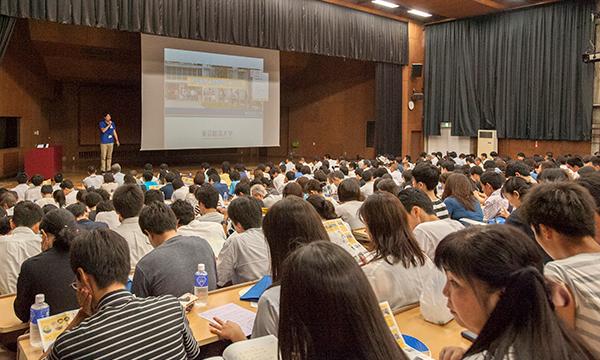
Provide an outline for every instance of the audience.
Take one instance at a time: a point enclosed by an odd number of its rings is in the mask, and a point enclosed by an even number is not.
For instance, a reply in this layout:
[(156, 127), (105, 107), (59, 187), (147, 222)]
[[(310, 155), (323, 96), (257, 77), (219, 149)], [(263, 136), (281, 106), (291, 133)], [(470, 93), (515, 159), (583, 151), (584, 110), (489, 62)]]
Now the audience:
[(59, 314), (65, 311), (78, 309), (78, 305), (76, 295), (71, 286), (75, 278), (69, 264), (69, 252), (71, 244), (79, 232), (74, 216), (68, 211), (64, 209), (57, 209), (50, 212), (43, 217), (39, 227), (42, 237), (41, 248), (43, 252), (24, 261), (21, 267), (17, 283), (17, 294), (14, 304), (15, 313), (20, 320), (28, 323), (30, 315), (30, 307), (34, 304), (36, 294), (45, 294), (45, 302), (49, 304), (51, 315)]
[(442, 197), (448, 211), (450, 218), (456, 220), (467, 219), (479, 222), (483, 222), (483, 212), (479, 203), (472, 192), (472, 187), (470, 181), (464, 174), (452, 173), (448, 177), (444, 185), (444, 190)]
[(358, 182), (354, 179), (345, 179), (340, 184), (337, 190), (340, 204), (335, 209), (336, 213), (347, 223), (349, 224), (352, 230), (363, 229), (365, 226), (359, 215), (359, 210), (363, 204), (362, 200), (361, 189)]
[(42, 208), (46, 205), (50, 204), (58, 207), (58, 205), (54, 199), (53, 194), (53, 189), (51, 185), (42, 185), (40, 190), (41, 196), (41, 198), (35, 201), (35, 204), (41, 207)]
[(34, 185), (25, 191), (25, 196), (24, 200), (30, 201), (34, 202), (42, 198), (41, 191), (41, 187), (43, 183), (44, 179), (41, 175), (37, 174), (31, 178), (31, 184)]
[(195, 195), (198, 203), (195, 211), (197, 215), (196, 219), (201, 222), (212, 222), (222, 224), (224, 220), (224, 215), (217, 211), (217, 208), (219, 200), (219, 193), (211, 184), (205, 184), (196, 190)]
[(143, 233), (147, 235), (154, 249), (137, 262), (133, 279), (132, 293), (140, 297), (170, 295), (178, 297), (193, 290), (194, 280), (194, 274), (197, 270), (199, 264), (204, 264), (209, 277), (208, 290), (216, 289), (217, 276), (214, 252), (206, 240), (195, 236), (186, 236), (177, 234), (177, 219), (173, 211), (164, 203), (154, 202), (143, 209), (139, 217), (139, 225)]
[(60, 186), (65, 196), (65, 205), (67, 206), (75, 203), (78, 201), (77, 198), (79, 191), (74, 188), (74, 183), (70, 180), (67, 179), (62, 182)]
[(100, 188), (104, 181), (104, 177), (102, 175), (98, 175), (96, 174), (97, 170), (96, 170), (95, 166), (89, 166), (87, 171), (88, 175), (89, 176), (83, 179), (83, 183), (86, 189), (100, 189)]
[(25, 200), (26, 192), (29, 188), (28, 181), (28, 177), (26, 173), (22, 172), (19, 172), (16, 177), (17, 185), (9, 190), (16, 192), (18, 196), (18, 201), (23, 201)]
[(191, 204), (183, 200), (176, 200), (171, 206), (172, 209), (177, 219), (177, 232), (179, 235), (190, 236), (195, 236), (206, 240), (212, 248), (214, 254), (219, 254), (225, 242), (226, 238), (223, 226), (214, 222), (206, 221), (202, 222), (194, 218), (194, 210)]
[(108, 225), (104, 223), (98, 223), (93, 221), (89, 219), (89, 210), (85, 204), (80, 203), (76, 203), (70, 205), (65, 208), (73, 214), (76, 220), (78, 226), (83, 229), (89, 231), (96, 229), (103, 228), (108, 228)]
[(270, 273), (268, 246), (261, 228), (262, 212), (258, 201), (250, 197), (237, 197), (228, 205), (228, 215), (236, 232), (229, 236), (218, 256), (217, 266), (218, 278), (218, 285), (222, 287), (229, 283), (233, 285), (258, 279)]
[(436, 189), (439, 182), (440, 172), (437, 167), (426, 163), (420, 163), (412, 171), (413, 180), (412, 182), (412, 186), (426, 193), (430, 200), (432, 201), (434, 210), (437, 217), (442, 220), (449, 217), (448, 211), (444, 203), (436, 194)]
[(502, 197), (501, 189), (505, 180), (503, 175), (495, 172), (487, 171), (482, 174), (480, 180), (486, 198), (483, 205), (483, 221), (487, 222), (494, 219), (504, 210), (508, 209), (509, 201)]
[(108, 172), (103, 175), (103, 183), (100, 188), (108, 192), (111, 196), (118, 187), (118, 186), (122, 185), (122, 183), (120, 184), (116, 182), (115, 175), (112, 173), (108, 173)]

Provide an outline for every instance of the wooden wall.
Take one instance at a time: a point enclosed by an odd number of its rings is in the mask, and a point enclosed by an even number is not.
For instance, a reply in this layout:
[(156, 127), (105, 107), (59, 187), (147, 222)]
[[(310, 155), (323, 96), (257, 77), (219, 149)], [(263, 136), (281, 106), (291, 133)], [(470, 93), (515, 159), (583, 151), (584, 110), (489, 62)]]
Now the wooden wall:
[(416, 63), (424, 64), (424, 35), (423, 26), (409, 21), (408, 33), (409, 37), (409, 65), (403, 68), (402, 126), (402, 155), (410, 154), (414, 159), (418, 154), (424, 150), (423, 123), (423, 100), (415, 101), (415, 108), (411, 112), (408, 108), (408, 102), (414, 90), (423, 93), (423, 76), (415, 78), (411, 77), (411, 64)]
[(547, 152), (552, 152), (554, 156), (570, 154), (586, 155), (591, 153), (591, 141), (584, 142), (570, 141), (527, 140), (509, 139), (499, 139), (498, 144), (498, 151), (500, 155), (515, 158), (518, 152), (523, 152), (528, 156), (535, 154), (543, 155)]

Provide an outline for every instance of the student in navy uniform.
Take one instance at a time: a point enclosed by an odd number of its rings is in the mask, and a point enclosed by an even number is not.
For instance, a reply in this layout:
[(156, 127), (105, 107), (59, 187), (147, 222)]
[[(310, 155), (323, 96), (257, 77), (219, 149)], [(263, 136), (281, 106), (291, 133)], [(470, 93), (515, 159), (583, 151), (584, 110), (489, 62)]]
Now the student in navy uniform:
[(110, 171), (112, 158), (113, 147), (116, 142), (116, 146), (120, 146), (120, 144), (115, 124), (112, 121), (111, 116), (108, 112), (103, 114), (103, 119), (99, 122), (100, 138), (101, 167), (101, 171), (104, 172)]

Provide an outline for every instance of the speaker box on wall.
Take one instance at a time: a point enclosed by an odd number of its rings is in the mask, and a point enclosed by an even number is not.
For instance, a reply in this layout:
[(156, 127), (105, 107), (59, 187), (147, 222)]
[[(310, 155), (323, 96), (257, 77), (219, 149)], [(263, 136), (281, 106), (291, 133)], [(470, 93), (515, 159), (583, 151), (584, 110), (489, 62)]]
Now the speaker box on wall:
[(414, 63), (412, 64), (411, 65), (411, 77), (416, 78), (421, 77), (422, 75), (422, 69), (423, 65), (419, 63)]

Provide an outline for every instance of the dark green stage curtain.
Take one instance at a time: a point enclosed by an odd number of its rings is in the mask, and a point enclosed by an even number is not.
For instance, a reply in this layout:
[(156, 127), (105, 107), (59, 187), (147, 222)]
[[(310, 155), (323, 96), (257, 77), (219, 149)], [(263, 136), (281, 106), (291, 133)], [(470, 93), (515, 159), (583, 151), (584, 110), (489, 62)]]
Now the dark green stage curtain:
[(0, 0), (0, 14), (16, 17), (41, 19), (67, 24), (74, 24), (137, 32), (282, 50), (303, 52), (371, 61), (406, 64), (408, 57), (408, 23), (360, 12), (315, 0)]
[(465, 136), (477, 136), (477, 129), (496, 129), (500, 138), (564, 140), (589, 140), (591, 136), (591, 127), (593, 76), (593, 64), (583, 64), (581, 56), (589, 47), (593, 32), (592, 19), (593, 1), (567, 1), (548, 5), (499, 14), (428, 26), (425, 31), (426, 43), (424, 128), (427, 135), (440, 135), (440, 122), (452, 122), (452, 135)]
[(11, 17), (5, 16), (0, 15), (0, 64), (6, 51), (16, 22), (16, 19)]
[(376, 67), (375, 86), (376, 117), (375, 124), (375, 147), (378, 155), (390, 155), (397, 156), (401, 154), (402, 146), (402, 66), (394, 64), (378, 63)]

